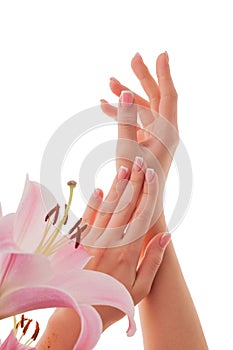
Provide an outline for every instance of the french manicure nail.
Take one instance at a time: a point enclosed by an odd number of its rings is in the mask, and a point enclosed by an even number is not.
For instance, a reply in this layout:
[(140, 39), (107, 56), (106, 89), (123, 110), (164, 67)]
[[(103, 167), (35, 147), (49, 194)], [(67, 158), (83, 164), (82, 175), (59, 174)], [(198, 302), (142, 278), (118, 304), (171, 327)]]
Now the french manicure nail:
[(121, 180), (126, 178), (128, 173), (128, 168), (124, 166), (120, 166), (119, 170), (118, 171), (118, 179)]
[(120, 97), (120, 104), (124, 107), (129, 107), (133, 104), (134, 100), (134, 96), (132, 92), (125, 90), (127, 91), (122, 91)]
[(159, 243), (161, 247), (161, 248), (165, 248), (168, 244), (171, 238), (171, 234), (169, 232), (165, 232), (160, 239)]
[(114, 77), (112, 77), (109, 79), (120, 85), (120, 82)]
[(138, 51), (135, 55), (137, 57), (141, 59), (142, 61), (142, 57)]
[(163, 52), (165, 53), (167, 60), (168, 65), (169, 63), (169, 56), (167, 51)]
[(133, 170), (138, 171), (140, 171), (142, 168), (143, 162), (143, 158), (139, 156), (136, 156), (134, 162), (133, 166)]
[(97, 188), (96, 188), (93, 193), (93, 195), (94, 197), (99, 199), (100, 197), (101, 199), (102, 194), (102, 190)]
[(153, 181), (155, 174), (155, 170), (152, 168), (147, 168), (146, 170), (146, 174), (145, 178), (146, 176), (146, 181), (149, 183)]

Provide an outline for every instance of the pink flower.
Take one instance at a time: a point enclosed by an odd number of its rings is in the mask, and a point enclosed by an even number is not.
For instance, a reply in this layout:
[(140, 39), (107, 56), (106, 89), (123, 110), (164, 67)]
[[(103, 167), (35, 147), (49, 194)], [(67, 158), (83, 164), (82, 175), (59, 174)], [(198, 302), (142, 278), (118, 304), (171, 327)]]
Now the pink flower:
[(11, 331), (11, 332), (2, 345), (0, 342), (0, 350), (36, 350), (36, 348), (34, 348), (24, 345), (20, 343), (19, 342), (15, 336), (13, 331)]
[[(52, 224), (52, 217), (47, 218), (47, 223), (44, 219), (46, 212), (43, 204), (41, 192), (43, 190), (43, 198), (49, 194), (39, 184), (32, 182), (27, 179), (23, 195), (17, 213), (0, 217), (0, 319), (35, 309), (57, 307), (65, 307), (72, 308), (79, 314), (82, 326), (79, 338), (74, 348), (75, 350), (82, 349), (88, 350), (93, 348), (101, 335), (102, 325), (100, 316), (92, 305), (107, 305), (115, 307), (127, 314), (129, 321), (128, 335), (132, 335), (135, 331), (134, 314), (134, 305), (129, 293), (123, 285), (108, 275), (98, 272), (84, 270), (83, 268), (91, 258), (81, 245), (76, 250), (73, 241), (62, 234), (61, 229), (66, 220), (70, 204), (69, 200), (64, 216), (56, 226)], [(71, 200), (74, 186), (70, 186), (70, 198)], [(53, 217), (53, 219), (57, 213), (55, 211)]]

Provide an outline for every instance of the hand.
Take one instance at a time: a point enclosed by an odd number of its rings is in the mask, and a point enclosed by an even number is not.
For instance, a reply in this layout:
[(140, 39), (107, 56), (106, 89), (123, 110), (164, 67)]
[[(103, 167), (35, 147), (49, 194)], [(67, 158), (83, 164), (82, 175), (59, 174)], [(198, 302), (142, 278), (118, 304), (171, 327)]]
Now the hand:
[[(81, 241), (92, 257), (85, 268), (100, 271), (109, 274), (125, 285), (136, 304), (149, 294), (154, 279), (162, 260), (165, 249), (169, 242), (171, 235), (159, 233), (148, 245), (143, 257), (140, 256), (144, 235), (148, 229), (155, 205), (157, 193), (157, 177), (153, 169), (148, 169), (144, 172), (136, 163), (132, 168), (131, 177), (127, 179), (127, 172), (125, 168), (120, 168), (117, 175), (105, 200), (103, 200), (103, 194), (101, 190), (95, 190), (83, 215), (82, 223), (88, 223), (88, 228), (83, 232)], [(38, 349), (44, 349), (47, 344), (53, 349), (66, 350), (72, 349), (80, 333), (80, 321), (78, 316), (72, 309), (57, 309), (50, 319), (43, 338), (38, 345)], [(108, 307), (99, 306), (95, 307), (103, 320), (103, 330), (124, 316), (118, 309)], [(59, 334), (59, 340), (53, 335)], [(101, 287), (97, 281), (97, 288)]]
[[(102, 192), (98, 191), (92, 196), (83, 217), (83, 222), (87, 222), (90, 228), (84, 231), (82, 239), (82, 243), (93, 257), (85, 268), (104, 272), (114, 277), (124, 284), (130, 293), (133, 299), (135, 304), (142, 300), (150, 291), (154, 279), (162, 260), (164, 249), (170, 239), (170, 235), (159, 234), (149, 244), (143, 257), (140, 258), (144, 235), (148, 231), (151, 219), (155, 208), (157, 192), (157, 177), (153, 169), (147, 169), (144, 174), (143, 168), (134, 163), (129, 181), (127, 180), (127, 170), (121, 167), (118, 169), (118, 175), (115, 179), (109, 193), (104, 201), (102, 199)], [(107, 307), (96, 307), (102, 318), (104, 329), (119, 319), (123, 316), (118, 310)]]
[[(102, 108), (106, 114), (117, 119), (119, 124), (118, 130), (117, 169), (121, 163), (130, 168), (133, 157), (137, 154), (142, 156), (146, 165), (155, 168), (159, 178), (159, 183), (160, 189), (157, 204), (156, 212), (154, 215), (153, 221), (158, 228), (152, 231), (166, 230), (166, 226), (164, 218), (162, 204), (164, 187), (167, 176), (178, 141), (177, 112), (177, 94), (171, 77), (167, 54), (163, 53), (157, 58), (156, 67), (158, 83), (154, 80), (140, 55), (136, 54), (132, 61), (132, 69), (140, 82), (149, 99), (149, 102), (138, 95), (134, 93), (134, 104), (124, 103), (124, 100), (130, 102), (130, 92), (126, 95), (125, 91), (129, 91), (129, 89), (114, 78), (110, 79), (110, 87), (113, 93), (120, 97), (120, 103), (118, 109), (112, 106), (105, 100), (101, 100)], [(138, 112), (142, 124), (142, 128), (138, 128), (137, 117)], [(151, 234), (147, 235), (147, 241)]]

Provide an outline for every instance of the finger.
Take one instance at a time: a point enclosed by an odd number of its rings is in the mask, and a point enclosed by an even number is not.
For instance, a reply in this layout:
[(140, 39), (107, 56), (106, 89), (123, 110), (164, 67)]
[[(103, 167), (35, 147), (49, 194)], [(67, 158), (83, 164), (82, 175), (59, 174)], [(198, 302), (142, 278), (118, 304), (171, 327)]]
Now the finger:
[[(122, 84), (116, 79), (112, 77), (110, 79), (110, 88), (113, 93), (119, 97), (120, 96), (122, 91), (133, 91), (129, 89), (129, 88)], [(135, 100), (135, 102), (137, 105), (144, 106), (149, 108), (149, 102), (134, 92), (133, 92)]]
[(144, 63), (140, 55), (140, 54), (137, 53), (133, 58), (131, 62), (131, 66), (135, 74), (139, 80), (142, 86), (150, 101), (150, 106), (152, 110), (158, 112), (159, 107), (160, 95), (159, 87), (150, 73), (147, 67)]
[(87, 224), (88, 224), (88, 228), (83, 232), (81, 238), (83, 239), (88, 233), (90, 229), (90, 226), (94, 223), (96, 215), (101, 204), (103, 199), (103, 191), (100, 189), (95, 189), (90, 198), (87, 206), (83, 214), (82, 219), (82, 223)]
[(178, 97), (171, 76), (167, 53), (162, 53), (158, 58), (156, 64), (156, 70), (157, 74), (161, 98), (160, 96), (159, 112), (162, 116), (170, 120), (176, 127), (177, 119), (177, 101)]
[(109, 116), (115, 119), (117, 119), (117, 108), (108, 103), (106, 100), (102, 99), (100, 100), (101, 104), (101, 108), (104, 113)]
[(140, 200), (127, 228), (127, 230), (123, 238), (125, 243), (133, 241), (143, 236), (149, 230), (152, 217), (155, 210), (156, 203), (158, 194), (158, 177), (153, 168), (146, 168), (145, 179), (141, 196)]
[(132, 92), (128, 91), (122, 91), (119, 101), (118, 112), (117, 121), (118, 119), (118, 139), (126, 139), (134, 141), (137, 141), (137, 109), (135, 104), (134, 103), (134, 96)]
[(114, 180), (110, 189), (104, 201), (102, 201), (101, 205), (99, 208), (98, 212), (95, 217), (95, 222), (94, 220), (93, 227), (96, 228), (101, 228), (104, 230), (99, 231), (99, 234), (103, 232), (111, 218), (112, 214), (114, 211), (122, 194), (123, 193), (128, 182), (127, 178), (129, 175), (129, 169), (123, 166), (119, 168), (117, 175)]
[(147, 247), (144, 255), (139, 266), (134, 284), (131, 293), (135, 304), (139, 303), (141, 300), (149, 294), (153, 283), (159, 268), (163, 259), (164, 253), (170, 241), (171, 237), (170, 233), (162, 233), (156, 235), (149, 243)]
[(108, 228), (119, 228), (120, 235), (118, 238), (120, 239), (122, 234), (122, 230), (128, 223), (134, 211), (143, 185), (144, 179), (143, 162), (143, 158), (136, 156), (134, 162), (132, 169), (131, 176), (127, 185), (115, 209), (114, 214), (108, 224)]
[(144, 128), (151, 124), (155, 121), (155, 114), (152, 113), (151, 110), (145, 107), (140, 107), (142, 108), (138, 109), (138, 114)]
[[(117, 119), (117, 117), (118, 109), (112, 105), (107, 101), (104, 99), (102, 99), (100, 100), (101, 104), (101, 108), (104, 113), (109, 116), (115, 119), (116, 121)], [(137, 125), (137, 131), (141, 130), (140, 129), (140, 125), (138, 123)]]

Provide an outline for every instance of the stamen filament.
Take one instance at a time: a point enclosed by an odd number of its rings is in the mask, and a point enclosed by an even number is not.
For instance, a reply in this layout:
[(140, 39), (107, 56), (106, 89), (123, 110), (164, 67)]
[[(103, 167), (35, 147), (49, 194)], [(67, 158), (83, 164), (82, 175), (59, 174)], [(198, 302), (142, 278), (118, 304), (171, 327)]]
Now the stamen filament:
[(62, 227), (66, 221), (67, 219), (69, 210), (72, 202), (73, 194), (74, 189), (76, 185), (76, 182), (72, 181), (68, 182), (68, 184), (70, 188), (70, 193), (68, 203), (65, 209), (65, 212), (60, 222), (54, 232), (53, 232), (48, 240), (42, 250), (42, 253), (45, 255), (49, 255), (48, 252), (50, 249), (50, 248), (56, 239), (60, 232)]
[(40, 253), (41, 249), (43, 246), (45, 239), (49, 232), (52, 225), (52, 223), (49, 219), (46, 224), (46, 225), (43, 235), (39, 244), (35, 252), (36, 253)]

